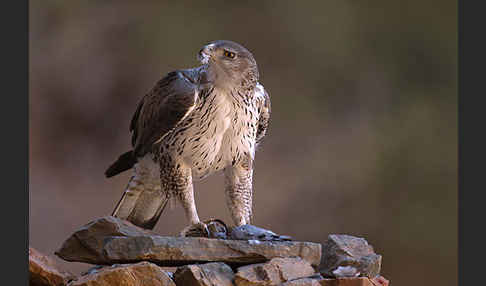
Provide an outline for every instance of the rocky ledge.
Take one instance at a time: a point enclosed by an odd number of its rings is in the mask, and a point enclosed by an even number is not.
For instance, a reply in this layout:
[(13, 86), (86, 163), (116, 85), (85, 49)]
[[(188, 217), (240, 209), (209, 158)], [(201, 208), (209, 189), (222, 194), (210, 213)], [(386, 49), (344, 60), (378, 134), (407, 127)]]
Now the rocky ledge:
[(55, 254), (65, 260), (97, 264), (109, 265), (117, 263), (131, 263), (143, 261), (149, 261), (161, 266), (179, 266), (193, 263), (216, 262), (223, 262), (233, 266), (238, 266), (264, 262), (276, 257), (299, 257), (316, 267), (320, 264), (321, 256), (321, 245), (317, 243), (288, 241), (231, 240), (196, 237), (175, 237), (161, 236), (155, 233), (140, 228), (124, 220), (108, 216), (96, 220), (84, 226), (69, 237)]
[(138, 227), (126, 221), (109, 216), (90, 222), (71, 235), (55, 253), (64, 260), (89, 263), (97, 265), (77, 277), (59, 270), (50, 263), (38, 263), (38, 261), (51, 261), (50, 257), (45, 257), (37, 252), (29, 251), (30, 264), (36, 267), (30, 267), (31, 285), (103, 286), (108, 285), (150, 285), (191, 286), (222, 285), (250, 286), (283, 285), (360, 286), (388, 286), (389, 282), (379, 275), (381, 267), (381, 256), (374, 253), (372, 247), (364, 239), (345, 235), (330, 235), (322, 247), (319, 243), (291, 241), (289, 237), (277, 235), (262, 229), (250, 226), (226, 233), (218, 238), (186, 237), (166, 237)]

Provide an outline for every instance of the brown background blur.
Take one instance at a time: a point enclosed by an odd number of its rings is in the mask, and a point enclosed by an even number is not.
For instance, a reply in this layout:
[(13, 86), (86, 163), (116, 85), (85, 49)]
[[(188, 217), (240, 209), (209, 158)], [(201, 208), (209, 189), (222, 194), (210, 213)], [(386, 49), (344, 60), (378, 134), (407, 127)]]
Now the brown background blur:
[[(455, 1), (254, 1), (250, 3), (213, 1), (47, 1), (30, 1), (30, 245), (51, 255), (73, 231), (91, 220), (111, 213), (127, 182), (128, 172), (111, 179), (105, 179), (103, 172), (120, 154), (130, 148), (129, 121), (139, 100), (159, 78), (171, 70), (196, 66), (196, 52), (210, 40), (227, 39), (239, 42), (252, 51), (259, 65), (262, 83), (271, 96), (273, 113), (267, 137), (256, 155), (254, 224), (302, 240), (324, 242), (330, 233), (345, 233), (366, 238), (383, 257), (382, 273), (394, 285), (457, 285), (457, 21)], [(195, 185), (197, 205), (201, 219), (215, 217), (231, 222), (224, 198), (222, 174), (217, 174)], [(165, 211), (155, 229), (160, 234), (176, 235), (186, 224), (181, 207), (177, 204), (176, 209)], [(90, 267), (86, 264), (62, 262), (66, 267), (78, 273)]]

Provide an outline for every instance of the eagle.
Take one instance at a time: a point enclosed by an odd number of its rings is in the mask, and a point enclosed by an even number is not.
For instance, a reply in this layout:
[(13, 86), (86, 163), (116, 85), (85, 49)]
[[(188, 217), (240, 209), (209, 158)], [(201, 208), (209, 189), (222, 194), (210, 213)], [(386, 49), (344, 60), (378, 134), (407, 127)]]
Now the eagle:
[(130, 123), (131, 141), (132, 149), (120, 156), (105, 172), (106, 177), (111, 177), (128, 170), (133, 170), (125, 191), (111, 215), (131, 222), (145, 229), (153, 229), (169, 200), (174, 199), (182, 204), (188, 223), (188, 228), (204, 228), (207, 232), (207, 226), (199, 219), (194, 198), (193, 181), (202, 179), (219, 171), (224, 172), (226, 200), (233, 222), (238, 226), (250, 224), (252, 217), (252, 192), (253, 164), (257, 147), (264, 137), (268, 128), (271, 108), (269, 95), (259, 81), (259, 71), (254, 57), (250, 51), (238, 43), (226, 40), (217, 40), (203, 46), (197, 55), (201, 65), (195, 68), (172, 71), (156, 83), (154, 87), (140, 100)]

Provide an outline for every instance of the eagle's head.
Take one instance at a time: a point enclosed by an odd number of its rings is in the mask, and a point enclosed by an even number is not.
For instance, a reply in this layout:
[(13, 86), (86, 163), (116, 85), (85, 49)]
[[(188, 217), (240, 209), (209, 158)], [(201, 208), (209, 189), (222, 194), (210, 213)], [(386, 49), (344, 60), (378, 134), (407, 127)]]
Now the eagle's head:
[(251, 52), (241, 45), (232, 41), (224, 40), (218, 40), (210, 43), (201, 48), (198, 54), (198, 58), (201, 63), (207, 66), (211, 80), (215, 85), (223, 87), (230, 87), (235, 85), (248, 87), (249, 88), (254, 88), (259, 76), (256, 62)]

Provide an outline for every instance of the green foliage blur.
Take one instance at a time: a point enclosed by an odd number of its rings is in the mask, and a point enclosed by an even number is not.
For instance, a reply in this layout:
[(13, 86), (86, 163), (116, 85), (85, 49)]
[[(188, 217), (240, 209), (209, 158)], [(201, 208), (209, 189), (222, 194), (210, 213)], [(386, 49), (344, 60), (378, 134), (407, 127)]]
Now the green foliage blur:
[[(103, 171), (119, 155), (130, 148), (129, 122), (139, 99), (168, 71), (197, 66), (196, 54), (202, 45), (218, 38), (240, 42), (253, 53), (259, 65), (261, 80), (272, 99), (272, 116), (269, 131), (256, 156), (254, 224), (301, 240), (324, 242), (330, 233), (344, 233), (364, 237), (383, 258), (382, 274), (394, 285), (457, 285), (457, 1), (247, 1), (44, 1), (30, 1), (30, 227), (30, 245), (51, 255), (73, 231), (94, 218), (110, 214), (121, 195), (129, 176), (128, 172), (111, 179), (104, 179)], [(197, 207), (201, 218), (217, 217), (231, 223), (225, 202), (222, 176), (218, 174), (195, 184)], [(181, 207), (177, 206), (163, 214), (154, 231), (175, 236), (186, 224)], [(72, 271), (86, 270), (90, 265), (64, 262)]]

